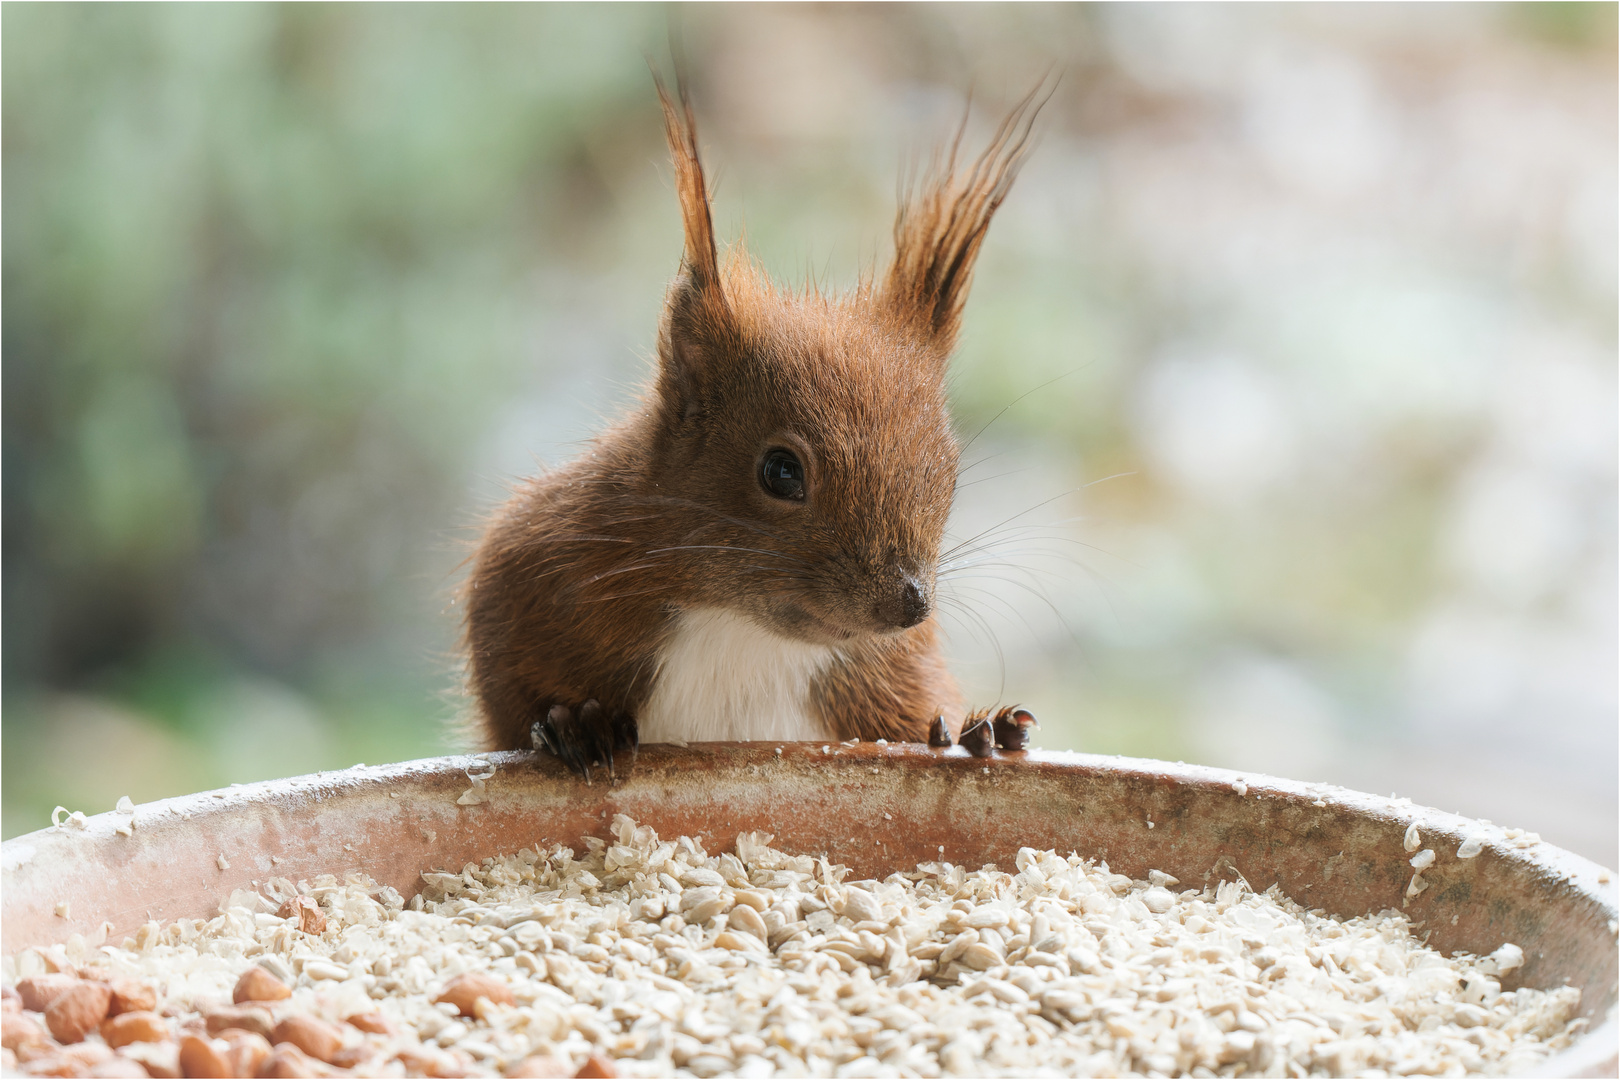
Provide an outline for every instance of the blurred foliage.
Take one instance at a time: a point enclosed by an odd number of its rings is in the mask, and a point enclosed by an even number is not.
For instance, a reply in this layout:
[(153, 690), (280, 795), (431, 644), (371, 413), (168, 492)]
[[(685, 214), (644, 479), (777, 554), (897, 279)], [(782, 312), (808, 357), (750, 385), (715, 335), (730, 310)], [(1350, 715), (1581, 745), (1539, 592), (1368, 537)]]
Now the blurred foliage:
[[(1612, 861), (1612, 827), (1580, 823), (1614, 802), (1614, 717), (1615, 4), (1536, 4), (1493, 8), (1116, 5), (680, 7), (722, 235), (741, 235), (777, 278), (841, 286), (884, 257), (897, 175), (948, 135), (976, 86), (970, 140), (1053, 64), (1062, 71), (1033, 159), (989, 234), (951, 383), (969, 454), (956, 532), (990, 532), (997, 547), (952, 588), (968, 612), (947, 625), (964, 682), (976, 699), (1022, 698), (1043, 714), (1045, 745), (1188, 759), (1385, 788), (1527, 825)], [(9, 5), (4, 8), (4, 834), (38, 828), (58, 801), (89, 811), (206, 786), (442, 751), (455, 744), (455, 576), (478, 522), (512, 478), (570, 455), (645, 375), (659, 303), (682, 243), (645, 56), (665, 55), (668, 11), (646, 5)]]

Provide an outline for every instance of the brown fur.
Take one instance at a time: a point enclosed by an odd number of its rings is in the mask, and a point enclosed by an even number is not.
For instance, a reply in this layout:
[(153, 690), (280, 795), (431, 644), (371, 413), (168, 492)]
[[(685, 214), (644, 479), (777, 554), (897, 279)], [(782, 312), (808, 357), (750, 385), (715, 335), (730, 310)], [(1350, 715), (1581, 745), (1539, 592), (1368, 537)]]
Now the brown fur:
[[(956, 687), (943, 663), (933, 616), (905, 629), (898, 596), (908, 580), (929, 600), (959, 463), (942, 381), (979, 246), (1022, 160), (1033, 95), (1008, 117), (983, 155), (961, 177), (955, 173), (956, 146), (897, 217), (895, 260), (878, 290), (867, 282), (843, 297), (780, 292), (740, 250), (719, 262), (692, 112), (682, 85), (677, 102), (659, 85), (685, 230), (685, 256), (660, 320), (657, 379), (631, 415), (596, 438), (583, 457), (521, 485), (489, 526), (465, 589), (468, 673), (489, 747), (529, 748), (531, 725), (552, 707), (598, 700), (606, 713), (633, 716), (650, 695), (658, 655), (682, 609), (699, 605), (741, 612), (783, 637), (836, 646), (839, 656), (812, 689), (812, 709), (841, 737), (922, 740), (933, 717), (959, 709)], [(772, 445), (794, 450), (805, 464), (810, 494), (800, 505), (772, 499), (757, 482), (761, 454)]]

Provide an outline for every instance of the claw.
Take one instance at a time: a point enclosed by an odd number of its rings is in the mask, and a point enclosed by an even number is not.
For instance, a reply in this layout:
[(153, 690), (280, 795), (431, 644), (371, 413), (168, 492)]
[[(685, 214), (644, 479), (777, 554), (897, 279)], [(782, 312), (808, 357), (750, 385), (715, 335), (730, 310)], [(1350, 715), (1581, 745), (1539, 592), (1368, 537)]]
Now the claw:
[(535, 750), (545, 750), (557, 757), (589, 784), (591, 780), (591, 766), (606, 767), (611, 778), (616, 778), (617, 754), (628, 752), (633, 760), (638, 740), (634, 717), (621, 713), (609, 715), (599, 701), (590, 698), (574, 710), (563, 704), (551, 705), (544, 719), (533, 722), (530, 729), (530, 740)]
[(561, 756), (553, 740), (548, 722), (544, 720), (537, 720), (530, 725), (530, 738), (532, 749), (537, 751), (545, 750), (556, 756)]
[(580, 729), (576, 726), (573, 710), (562, 704), (555, 704), (549, 709), (546, 720), (542, 722), (543, 728), (542, 733), (549, 749), (567, 765), (589, 783), (589, 762), (581, 753)]
[(953, 745), (952, 737), (944, 716), (940, 715), (935, 718), (930, 727), (927, 740), (929, 746), (935, 748), (948, 748)]
[(988, 717), (988, 710), (980, 710), (972, 714), (966, 719), (958, 742), (976, 758), (987, 758), (993, 755), (994, 739), (992, 724)]
[(588, 748), (587, 753), (591, 764), (601, 766), (605, 764), (611, 779), (615, 776), (611, 741), (603, 737), (602, 727), (602, 710), (598, 701), (591, 699), (581, 704), (578, 715), (578, 728), (581, 740)]
[(1012, 706), (1001, 709), (994, 717), (993, 726), (996, 745), (1007, 751), (1023, 751), (1028, 744), (1030, 729), (1039, 726), (1033, 714), (1019, 706)]

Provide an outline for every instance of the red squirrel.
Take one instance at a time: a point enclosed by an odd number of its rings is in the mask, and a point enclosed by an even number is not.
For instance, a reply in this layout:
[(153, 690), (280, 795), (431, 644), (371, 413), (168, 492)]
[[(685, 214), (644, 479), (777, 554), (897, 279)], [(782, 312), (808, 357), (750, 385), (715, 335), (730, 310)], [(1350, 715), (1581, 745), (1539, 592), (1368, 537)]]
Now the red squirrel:
[[(895, 258), (880, 282), (867, 278), (845, 295), (783, 291), (737, 246), (719, 259), (693, 112), (683, 79), (674, 100), (655, 74), (684, 226), (684, 257), (666, 298), (658, 333), (656, 377), (630, 415), (594, 438), (581, 458), (520, 484), (486, 529), (464, 589), (468, 677), (488, 747), (550, 750), (582, 774), (645, 741), (858, 739), (950, 743), (945, 716), (960, 714), (959, 691), (943, 660), (935, 614), (936, 573), (959, 466), (944, 380), (980, 245), (1022, 162), (1036, 111), (1034, 92), (1014, 109), (973, 164), (957, 168), (958, 134), (945, 159), (900, 207), (894, 228)], [(1031, 716), (1004, 708), (992, 728), (983, 709), (967, 717), (962, 742), (978, 754), (994, 740), (1015, 749)]]

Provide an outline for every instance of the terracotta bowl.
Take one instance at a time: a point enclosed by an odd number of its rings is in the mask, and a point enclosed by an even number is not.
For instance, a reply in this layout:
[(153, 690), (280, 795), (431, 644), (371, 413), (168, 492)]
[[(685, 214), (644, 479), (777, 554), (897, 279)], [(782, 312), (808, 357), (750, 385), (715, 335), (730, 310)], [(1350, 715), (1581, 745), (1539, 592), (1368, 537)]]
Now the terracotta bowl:
[[(164, 800), (137, 808), (133, 835), (114, 833), (129, 817), (113, 812), (92, 817), (84, 830), (53, 827), (3, 844), (3, 948), (6, 953), (104, 932), (116, 941), (148, 920), (212, 917), (225, 896), (274, 876), (298, 878), (359, 868), (410, 897), (423, 870), (451, 868), (536, 843), (580, 846), (586, 836), (604, 836), (613, 814), (624, 813), (666, 835), (701, 835), (711, 853), (728, 850), (739, 831), (768, 831), (785, 850), (821, 854), (873, 877), (929, 860), (1010, 866), (1020, 845), (1079, 852), (1136, 878), (1158, 868), (1191, 887), (1240, 873), (1255, 889), (1277, 883), (1296, 901), (1348, 917), (1401, 906), (1412, 871), (1402, 837), (1414, 822), (1439, 859), (1423, 876), (1431, 885), (1406, 908), (1440, 950), (1487, 953), (1509, 940), (1523, 947), (1527, 961), (1503, 986), (1577, 985), (1592, 1031), (1541, 1070), (1545, 1076), (1616, 1075), (1617, 885), (1603, 867), (1543, 843), (1518, 848), (1500, 828), (1395, 800), (1328, 787), (1155, 761), (1045, 752), (999, 754), (989, 761), (915, 745), (755, 743), (646, 747), (617, 780), (580, 781), (552, 758), (520, 753), (444, 757), (387, 766), (366, 766)], [(1459, 844), (1476, 835), (1485, 841), (1477, 858), (1457, 859)], [(495, 769), (479, 792), (468, 776)]]

